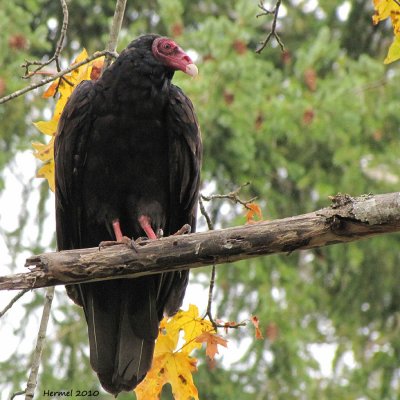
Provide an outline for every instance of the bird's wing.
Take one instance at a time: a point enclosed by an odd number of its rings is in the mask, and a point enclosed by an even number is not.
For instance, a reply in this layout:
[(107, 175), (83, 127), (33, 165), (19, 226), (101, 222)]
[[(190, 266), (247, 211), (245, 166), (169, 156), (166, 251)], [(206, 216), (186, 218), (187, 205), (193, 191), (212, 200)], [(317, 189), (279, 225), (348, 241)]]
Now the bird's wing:
[[(143, 378), (150, 367), (151, 363), (158, 323), (157, 319), (148, 317), (147, 309), (152, 307), (146, 304), (154, 282), (145, 277), (140, 279), (99, 282), (67, 286), (68, 295), (78, 304), (83, 307), (88, 327), (90, 350), (90, 361), (93, 368), (97, 373), (103, 387), (114, 394), (122, 390), (130, 390)], [(87, 230), (87, 222), (84, 215), (87, 201), (82, 194), (83, 177), (90, 138), (94, 129), (96, 97), (95, 83), (85, 80), (74, 91), (64, 109), (60, 119), (55, 144), (56, 213), (58, 250), (86, 247), (98, 233)], [(98, 230), (104, 229), (99, 223)], [(138, 324), (135, 318), (140, 318)], [(135, 312), (138, 308), (143, 310)]]
[[(171, 85), (167, 115), (167, 128), (169, 140), (170, 196), (170, 201), (167, 226), (169, 234), (173, 234), (185, 224), (189, 224), (194, 233), (196, 226), (196, 218), (197, 204), (200, 182), (200, 173), (202, 157), (202, 145), (200, 129), (191, 101), (177, 86)], [(169, 316), (177, 312), (182, 303), (188, 280), (188, 270), (175, 273), (163, 274), (158, 297), (159, 304), (164, 304), (164, 310)]]
[(82, 206), (81, 193), (82, 169), (85, 162), (87, 141), (90, 136), (92, 124), (92, 106), (95, 93), (93, 81), (84, 81), (75, 89), (67, 103), (60, 118), (54, 147), (55, 171), (56, 213), (57, 235), (57, 244), (59, 250), (82, 248), (82, 231), (84, 223), (82, 219)]
[(197, 204), (200, 181), (200, 173), (202, 157), (202, 145), (200, 129), (191, 101), (177, 86), (171, 85), (170, 100), (167, 117), (167, 126), (169, 139), (170, 175), (170, 191), (171, 195), (170, 202), (169, 234), (173, 234), (186, 223), (191, 224), (193, 232), (195, 229)]

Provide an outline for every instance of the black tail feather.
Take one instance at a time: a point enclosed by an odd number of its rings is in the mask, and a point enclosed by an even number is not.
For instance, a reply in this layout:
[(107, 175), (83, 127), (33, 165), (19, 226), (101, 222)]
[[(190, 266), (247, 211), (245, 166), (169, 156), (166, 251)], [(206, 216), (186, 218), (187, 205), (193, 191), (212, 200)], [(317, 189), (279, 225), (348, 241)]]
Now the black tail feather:
[(90, 350), (90, 360), (92, 367), (97, 373), (102, 386), (106, 390), (115, 395), (123, 391), (131, 391), (142, 381), (151, 367), (155, 342), (158, 332), (159, 319), (157, 313), (154, 277), (144, 277), (133, 280), (126, 279), (80, 285), (81, 295), (88, 327)]

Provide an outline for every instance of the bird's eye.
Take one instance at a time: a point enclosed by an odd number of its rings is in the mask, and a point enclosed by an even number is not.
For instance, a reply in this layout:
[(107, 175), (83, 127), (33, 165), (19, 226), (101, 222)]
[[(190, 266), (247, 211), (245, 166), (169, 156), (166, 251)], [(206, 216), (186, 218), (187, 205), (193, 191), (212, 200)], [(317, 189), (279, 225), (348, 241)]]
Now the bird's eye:
[(170, 42), (164, 42), (162, 45), (162, 50), (167, 53), (169, 53), (176, 47)]

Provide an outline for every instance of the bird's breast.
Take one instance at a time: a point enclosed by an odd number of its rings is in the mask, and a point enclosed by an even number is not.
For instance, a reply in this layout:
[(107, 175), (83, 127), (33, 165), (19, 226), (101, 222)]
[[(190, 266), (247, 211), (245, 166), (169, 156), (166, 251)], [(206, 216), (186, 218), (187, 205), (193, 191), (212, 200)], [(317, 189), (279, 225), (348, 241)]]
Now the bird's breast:
[(137, 220), (140, 215), (146, 214), (159, 225), (165, 224), (169, 198), (169, 177), (168, 136), (162, 120), (156, 118), (148, 119), (141, 119), (126, 115), (107, 115), (97, 119), (90, 139), (89, 148), (86, 160), (83, 188), (88, 187), (96, 189), (89, 191), (84, 191), (84, 204), (90, 204), (91, 208), (87, 212), (87, 217), (99, 223), (111, 224), (113, 219), (120, 219), (123, 227), (129, 232), (122, 232), (129, 236), (137, 236), (138, 227)]

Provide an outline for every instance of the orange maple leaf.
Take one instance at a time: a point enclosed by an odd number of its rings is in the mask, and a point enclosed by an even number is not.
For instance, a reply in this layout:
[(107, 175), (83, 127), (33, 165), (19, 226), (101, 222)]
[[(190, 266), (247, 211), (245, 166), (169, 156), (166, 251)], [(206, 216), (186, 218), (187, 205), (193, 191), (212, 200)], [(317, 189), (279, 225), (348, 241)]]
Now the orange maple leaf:
[(255, 203), (247, 203), (246, 206), (247, 211), (246, 214), (246, 223), (251, 224), (257, 222), (256, 220), (255, 222), (255, 216), (260, 222), (263, 218), (261, 209), (259, 205)]
[(233, 328), (232, 327), (236, 328), (238, 325), (238, 323), (234, 321), (228, 321), (226, 322), (220, 319), (218, 319), (216, 320), (217, 324), (222, 325), (224, 329), (226, 334), (228, 333), (229, 328)]
[(250, 317), (252, 318), (250, 319), (253, 324), (255, 328), (255, 335), (256, 339), (263, 339), (263, 336), (260, 328), (259, 327), (259, 320), (257, 316), (254, 315)]
[(217, 345), (221, 345), (227, 348), (227, 340), (218, 335), (212, 333), (206, 332), (204, 332), (196, 338), (196, 342), (201, 343), (206, 343), (206, 355), (212, 360), (214, 359), (215, 355), (215, 354), (219, 354)]

